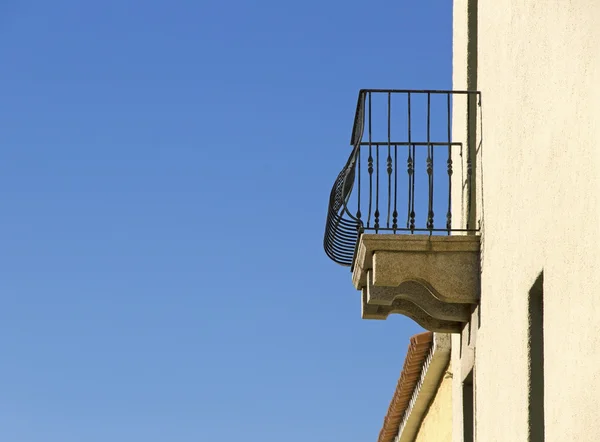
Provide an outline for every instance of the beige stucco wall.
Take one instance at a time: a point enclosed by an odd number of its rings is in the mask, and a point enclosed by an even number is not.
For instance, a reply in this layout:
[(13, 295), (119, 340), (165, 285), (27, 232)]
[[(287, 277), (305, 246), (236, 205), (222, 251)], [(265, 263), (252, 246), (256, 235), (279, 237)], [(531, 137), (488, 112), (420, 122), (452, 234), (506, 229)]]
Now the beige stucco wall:
[(450, 442), (452, 439), (452, 376), (447, 372), (441, 382), (435, 397), (429, 408), (425, 417), (420, 426), (415, 442)]
[[(513, 1), (487, 1), (478, 4), (477, 87), (482, 92), (483, 118), (482, 150), (478, 154), (483, 183), (479, 180), (478, 216), (483, 220), (481, 325), (477, 333), (475, 370), (476, 408), (476, 439), (480, 441), (526, 441), (528, 432), (527, 307), (528, 292), (540, 272), (544, 271), (545, 433), (547, 441), (600, 441), (600, 222), (600, 2), (595, 0)], [(466, 23), (466, 0), (454, 1), (454, 89), (463, 89), (466, 84), (466, 60), (467, 32), (461, 25)], [(460, 415), (460, 400), (454, 399), (454, 412)], [(460, 379), (455, 375), (454, 392), (460, 391)], [(453, 362), (459, 365), (459, 357), (453, 347)], [(457, 429), (453, 439), (458, 442), (462, 436)], [(456, 124), (464, 116), (455, 115)]]

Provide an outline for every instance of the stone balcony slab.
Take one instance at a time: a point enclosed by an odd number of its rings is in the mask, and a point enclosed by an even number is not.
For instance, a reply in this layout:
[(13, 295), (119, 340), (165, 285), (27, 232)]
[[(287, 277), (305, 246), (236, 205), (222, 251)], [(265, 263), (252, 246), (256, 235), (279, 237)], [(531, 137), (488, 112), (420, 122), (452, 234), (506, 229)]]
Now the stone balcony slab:
[(411, 318), (427, 329), (439, 332), (454, 332), (469, 320), (473, 306), (479, 302), (480, 292), (480, 238), (475, 235), (452, 236), (408, 235), (369, 235), (363, 234), (360, 239), (353, 270), (353, 282), (356, 289), (361, 290), (363, 302), (362, 316), (366, 319), (384, 319), (391, 313), (401, 313)]

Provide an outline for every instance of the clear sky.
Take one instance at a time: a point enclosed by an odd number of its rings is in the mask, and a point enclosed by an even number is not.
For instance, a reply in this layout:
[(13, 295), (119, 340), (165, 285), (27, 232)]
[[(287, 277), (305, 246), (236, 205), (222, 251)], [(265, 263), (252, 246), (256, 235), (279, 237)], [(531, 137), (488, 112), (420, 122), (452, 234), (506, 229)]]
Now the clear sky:
[(359, 293), (352, 288), (350, 271), (331, 262), (321, 248), (329, 190), (347, 157), (357, 94), (360, 88), (451, 88), (451, 1), (329, 1), (77, 0), (2, 0), (0, 4), (0, 436), (2, 442), (233, 442), (375, 442), (401, 369), (409, 337), (421, 329), (399, 314), (386, 321), (361, 321)]

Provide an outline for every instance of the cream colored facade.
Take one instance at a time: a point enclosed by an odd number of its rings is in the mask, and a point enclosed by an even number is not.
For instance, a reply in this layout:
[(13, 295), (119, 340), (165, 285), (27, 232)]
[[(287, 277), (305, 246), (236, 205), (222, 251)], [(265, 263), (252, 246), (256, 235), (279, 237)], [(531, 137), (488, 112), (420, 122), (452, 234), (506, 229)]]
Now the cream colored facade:
[(438, 388), (436, 395), (427, 412), (421, 424), (414, 442), (452, 442), (452, 375), (447, 371)]
[[(481, 116), (477, 123), (476, 164), (476, 215), (481, 224), (481, 300), (472, 322), (452, 338), (454, 442), (469, 440), (463, 433), (463, 382), (473, 367), (475, 440), (483, 442), (540, 440), (553, 441), (600, 441), (600, 249), (600, 2), (596, 0), (496, 1), (455, 0), (454, 9), (453, 89), (476, 89), (482, 92)], [(543, 300), (543, 317), (531, 310), (530, 293), (537, 279)], [(455, 131), (467, 126), (466, 115), (454, 115)], [(454, 217), (464, 217), (464, 208), (456, 207)]]

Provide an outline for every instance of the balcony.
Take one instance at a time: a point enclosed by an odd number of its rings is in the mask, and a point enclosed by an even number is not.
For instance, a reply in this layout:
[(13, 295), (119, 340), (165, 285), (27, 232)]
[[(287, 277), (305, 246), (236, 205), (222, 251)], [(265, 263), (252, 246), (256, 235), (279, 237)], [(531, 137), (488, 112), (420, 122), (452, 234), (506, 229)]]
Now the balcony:
[(478, 303), (480, 290), (479, 245), (476, 198), (477, 169), (475, 160), (477, 149), (477, 125), (481, 123), (481, 97), (478, 91), (438, 91), (382, 90), (359, 91), (351, 142), (352, 149), (344, 167), (335, 180), (330, 196), (324, 239), (324, 251), (336, 263), (351, 267), (355, 289), (362, 291), (362, 317), (366, 319), (385, 319), (391, 313), (400, 313), (412, 318), (426, 329), (438, 332), (458, 332), (469, 319), (473, 306)]

